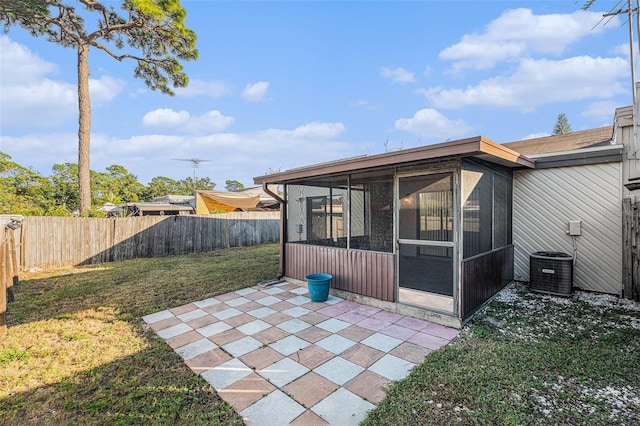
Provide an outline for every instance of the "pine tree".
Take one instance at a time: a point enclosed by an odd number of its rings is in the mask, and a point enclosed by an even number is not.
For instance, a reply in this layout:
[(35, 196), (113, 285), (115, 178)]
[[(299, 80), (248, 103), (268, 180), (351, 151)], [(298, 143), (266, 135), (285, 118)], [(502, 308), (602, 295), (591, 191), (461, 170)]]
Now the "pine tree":
[(571, 133), (571, 126), (565, 114), (564, 113), (560, 113), (557, 118), (557, 120), (553, 128), (552, 135), (559, 135), (564, 134)]

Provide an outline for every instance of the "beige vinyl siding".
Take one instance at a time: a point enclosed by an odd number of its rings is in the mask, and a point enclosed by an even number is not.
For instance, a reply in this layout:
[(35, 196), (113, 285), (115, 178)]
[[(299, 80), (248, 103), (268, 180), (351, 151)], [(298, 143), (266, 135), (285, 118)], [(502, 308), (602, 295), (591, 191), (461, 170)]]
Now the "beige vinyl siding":
[(573, 285), (582, 289), (620, 295), (622, 288), (622, 232), (621, 163), (606, 163), (602, 164), (519, 171), (514, 173), (513, 239), (515, 247), (514, 260), (514, 275), (517, 280), (529, 281), (529, 254), (538, 251), (559, 251), (574, 255), (572, 238), (567, 233), (569, 220), (582, 220), (581, 235), (576, 238), (577, 253)]

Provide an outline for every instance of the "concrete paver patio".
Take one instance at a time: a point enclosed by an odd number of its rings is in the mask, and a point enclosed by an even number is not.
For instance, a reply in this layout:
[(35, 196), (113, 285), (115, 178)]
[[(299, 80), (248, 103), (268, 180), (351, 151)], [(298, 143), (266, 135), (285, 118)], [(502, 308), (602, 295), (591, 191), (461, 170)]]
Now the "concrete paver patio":
[(384, 398), (386, 386), (393, 381), (406, 377), (414, 366), (422, 362), (426, 354), (446, 344), (458, 335), (458, 331), (436, 324), (331, 296), (323, 303), (311, 302), (306, 288), (285, 282), (264, 288), (255, 286), (145, 316), (143, 320), (181, 356), (189, 367), (213, 386), (224, 401), (228, 402), (250, 425), (317, 425), (321, 424), (354, 425), (363, 420), (367, 412)]

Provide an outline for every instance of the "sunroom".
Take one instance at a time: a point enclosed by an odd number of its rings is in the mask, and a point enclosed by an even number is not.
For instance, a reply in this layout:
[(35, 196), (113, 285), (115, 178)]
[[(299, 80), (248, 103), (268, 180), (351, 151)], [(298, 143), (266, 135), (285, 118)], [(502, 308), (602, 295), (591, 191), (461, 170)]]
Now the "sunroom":
[(517, 168), (532, 168), (533, 161), (482, 136), (376, 155), (358, 157), (300, 168), (254, 178), (255, 183), (264, 185), (283, 184), (281, 240), (281, 274), (291, 280), (304, 281), (307, 274), (318, 272), (332, 274), (331, 291), (339, 296), (460, 328), (465, 319), (513, 279), (512, 212), (512, 171)]

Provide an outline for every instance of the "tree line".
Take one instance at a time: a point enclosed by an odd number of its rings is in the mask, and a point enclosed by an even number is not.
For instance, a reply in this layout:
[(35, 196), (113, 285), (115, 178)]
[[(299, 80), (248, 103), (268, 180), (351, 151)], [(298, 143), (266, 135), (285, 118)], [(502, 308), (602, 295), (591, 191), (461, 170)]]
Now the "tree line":
[[(47, 216), (69, 216), (77, 213), (80, 205), (78, 175), (78, 165), (74, 163), (53, 164), (51, 176), (46, 177), (35, 171), (14, 162), (9, 155), (0, 151), (0, 214), (13, 214)], [(176, 180), (163, 176), (154, 177), (147, 185), (140, 183), (136, 176), (120, 165), (115, 164), (106, 168), (106, 172), (90, 171), (92, 208), (87, 214), (91, 216), (100, 216), (101, 214), (97, 209), (106, 203), (121, 204), (135, 202), (150, 202), (156, 197), (168, 195), (193, 195), (194, 180), (191, 176), (181, 180)], [(216, 184), (207, 177), (196, 178), (195, 185), (196, 190), (213, 190)], [(243, 184), (235, 180), (227, 180), (225, 190), (230, 191), (237, 191), (244, 188)]]

